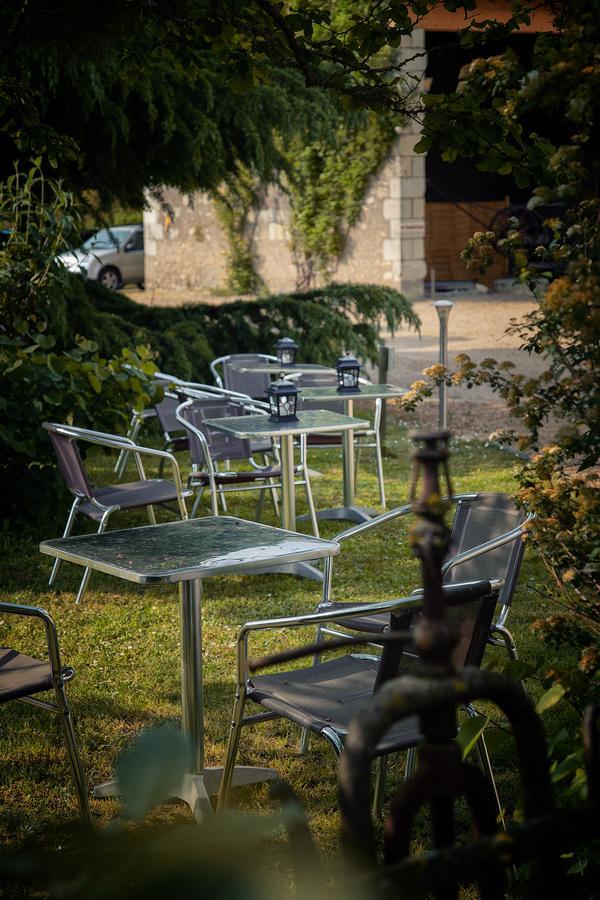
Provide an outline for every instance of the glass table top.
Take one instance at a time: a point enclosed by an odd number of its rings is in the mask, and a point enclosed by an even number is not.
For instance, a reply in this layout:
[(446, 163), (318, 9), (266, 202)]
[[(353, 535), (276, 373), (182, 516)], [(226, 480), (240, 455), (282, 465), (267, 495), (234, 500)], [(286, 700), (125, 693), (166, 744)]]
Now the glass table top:
[(356, 418), (332, 411), (324, 410), (305, 410), (297, 413), (298, 421), (278, 422), (273, 422), (268, 415), (259, 415), (237, 416), (204, 420), (207, 426), (242, 439), (250, 439), (258, 437), (289, 435), (297, 435), (305, 433), (314, 433), (369, 428), (369, 422), (365, 420)]
[(390, 398), (403, 396), (407, 391), (403, 388), (388, 384), (362, 384), (359, 391), (339, 393), (334, 385), (329, 386), (299, 387), (299, 394), (304, 400), (347, 399), (367, 399)]
[(277, 377), (282, 371), (287, 375), (294, 373), (299, 373), (311, 371), (331, 372), (335, 373), (335, 367), (330, 367), (318, 364), (304, 363), (306, 364), (298, 363), (291, 365), (284, 366), (279, 363), (267, 362), (241, 363), (229, 362), (229, 366), (239, 372), (256, 373), (267, 373)]
[(232, 517), (210, 517), (189, 520), (44, 541), (40, 545), (41, 552), (140, 584), (169, 583), (218, 575), (251, 572), (268, 564), (275, 565), (330, 557), (339, 553), (339, 545), (334, 542)]

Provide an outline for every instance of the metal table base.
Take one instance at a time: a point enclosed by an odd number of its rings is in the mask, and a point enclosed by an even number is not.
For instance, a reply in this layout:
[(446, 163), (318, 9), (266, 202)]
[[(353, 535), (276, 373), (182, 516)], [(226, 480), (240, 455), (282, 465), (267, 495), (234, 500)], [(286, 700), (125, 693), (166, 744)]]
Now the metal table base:
[[(183, 801), (190, 809), (197, 823), (202, 821), (215, 812), (210, 798), (218, 794), (223, 771), (223, 767), (210, 767), (197, 774), (191, 773), (185, 776), (183, 783), (170, 799)], [(234, 787), (249, 785), (275, 780), (278, 776), (274, 770), (266, 768), (247, 766), (235, 766), (232, 783)], [(92, 794), (95, 799), (107, 799), (120, 797), (119, 783), (114, 779), (93, 788)]]
[[(213, 812), (210, 797), (217, 795), (223, 769), (205, 766), (204, 742), (201, 599), (203, 578), (219, 574), (251, 573), (259, 570), (261, 557), (265, 567), (273, 565), (274, 570), (281, 571), (287, 567), (304, 566), (309, 570), (314, 568), (305, 561), (336, 555), (338, 545), (309, 536), (305, 536), (229, 517), (206, 517), (200, 519), (44, 542), (40, 546), (43, 552), (82, 565), (97, 569), (138, 584), (179, 583), (180, 605), (182, 730), (188, 737), (192, 753), (191, 767), (175, 797), (188, 805), (198, 822)], [(275, 771), (260, 767), (236, 767), (233, 785), (254, 784), (276, 779)], [(93, 788), (95, 798), (119, 796), (119, 788), (115, 779)]]

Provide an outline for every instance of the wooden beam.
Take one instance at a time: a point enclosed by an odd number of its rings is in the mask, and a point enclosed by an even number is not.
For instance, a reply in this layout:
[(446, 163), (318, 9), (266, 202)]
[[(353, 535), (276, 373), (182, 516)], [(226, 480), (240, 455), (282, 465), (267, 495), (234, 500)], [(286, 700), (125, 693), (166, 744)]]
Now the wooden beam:
[[(463, 10), (452, 12), (442, 7), (435, 8), (419, 20), (418, 27), (430, 31), (458, 31), (468, 26), (472, 20), (482, 21), (488, 19), (493, 19), (502, 23), (507, 22), (511, 15), (510, 4), (507, 0), (478, 0), (476, 10), (467, 13)], [(516, 34), (527, 34), (554, 31), (551, 13), (546, 9), (540, 9), (532, 13), (530, 25), (522, 24)]]

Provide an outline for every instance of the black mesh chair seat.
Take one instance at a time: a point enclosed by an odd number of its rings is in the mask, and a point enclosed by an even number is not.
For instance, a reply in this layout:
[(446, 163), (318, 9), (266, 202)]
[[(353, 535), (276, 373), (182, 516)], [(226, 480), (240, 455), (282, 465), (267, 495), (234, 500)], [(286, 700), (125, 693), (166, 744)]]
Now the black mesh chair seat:
[(0, 703), (3, 703), (53, 688), (52, 673), (50, 663), (37, 660), (10, 648), (0, 648)]
[[(266, 478), (281, 478), (281, 468), (278, 466), (269, 466), (259, 469), (253, 470), (235, 471), (233, 470), (215, 473), (215, 481), (219, 484), (252, 482), (264, 480)], [(210, 477), (208, 472), (194, 472), (194, 481), (209, 484)], [(299, 468), (297, 465), (294, 469), (295, 474), (299, 473)]]
[[(281, 715), (301, 726), (319, 734), (326, 728), (330, 728), (342, 736), (348, 731), (350, 724), (369, 701), (374, 692), (380, 661), (353, 655), (347, 655), (308, 668), (269, 675), (253, 677), (247, 686), (247, 696), (265, 708)], [(387, 733), (376, 750), (379, 755), (412, 746), (422, 739), (415, 716), (401, 722)]]
[[(177, 501), (178, 497), (177, 488), (172, 482), (162, 479), (149, 479), (99, 488), (92, 491), (93, 498), (104, 507), (118, 507), (122, 509), (129, 509), (162, 503)], [(91, 501), (83, 500), (79, 508), (80, 512), (98, 521), (102, 520), (103, 510), (97, 508)]]

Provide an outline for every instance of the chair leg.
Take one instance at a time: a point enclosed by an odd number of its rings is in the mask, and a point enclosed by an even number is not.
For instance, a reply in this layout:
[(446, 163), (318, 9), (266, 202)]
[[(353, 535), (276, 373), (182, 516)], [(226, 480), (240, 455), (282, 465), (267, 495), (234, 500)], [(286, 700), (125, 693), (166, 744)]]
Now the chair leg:
[(305, 464), (303, 468), (303, 473), (306, 498), (311, 522), (311, 525), (314, 536), (319, 537), (319, 530), (317, 517), (313, 497), (311, 484), (307, 465)]
[[(73, 503), (69, 513), (63, 535), (64, 539), (70, 535), (80, 501), (77, 497)], [(56, 558), (53, 564), (48, 583), (50, 587), (54, 584), (62, 561), (58, 558)]]
[(190, 516), (191, 518), (195, 518), (198, 508), (200, 504), (204, 489), (201, 485), (198, 489), (192, 508)]
[[(494, 776), (489, 754), (483, 733), (477, 741), (476, 747), (480, 765), (484, 775), (489, 782), (493, 792), (498, 813), (497, 819), (501, 824), (503, 829), (506, 830), (505, 820), (504, 819), (503, 810)], [(470, 703), (466, 708), (467, 713), (470, 717), (474, 717), (478, 714), (476, 710)]]
[[(77, 605), (81, 602), (91, 575), (91, 568), (85, 568), (82, 579), (76, 598), (75, 602)], [(97, 533), (103, 533), (106, 527), (111, 511), (109, 510), (104, 513), (99, 525)]]
[(255, 513), (255, 518), (257, 522), (261, 522), (264, 504), (264, 491), (259, 489), (258, 495)]
[(380, 497), (380, 501), (382, 509), (386, 510), (386, 499), (382, 457), (381, 442), (379, 431), (377, 431), (375, 437), (376, 447), (375, 445), (376, 460)]
[(354, 446), (355, 459), (354, 460), (354, 488), (355, 492), (357, 491), (358, 471), (361, 453), (361, 448), (360, 443), (361, 442), (357, 441)]
[[(280, 513), (278, 497), (277, 489), (274, 485), (270, 489), (270, 494), (272, 501), (276, 518), (280, 518)], [(268, 483), (272, 485), (272, 479), (268, 479)]]
[(377, 758), (376, 763), (376, 773), (373, 800), (372, 809), (372, 816), (375, 821), (381, 818), (385, 793), (385, 784), (387, 769), (387, 756), (384, 755)]
[(240, 686), (236, 695), (232, 716), (225, 763), (223, 770), (216, 809), (217, 813), (222, 812), (229, 804), (232, 780), (240, 741), (243, 715), (246, 701), (245, 688)]
[(70, 710), (67, 700), (64, 684), (59, 674), (55, 679), (55, 693), (59, 716), (66, 746), (79, 805), (81, 817), (85, 823), (92, 825), (91, 815), (83, 768), (79, 754)]
[(484, 775), (489, 782), (492, 789), (498, 814), (496, 819), (501, 825), (502, 829), (506, 831), (506, 825), (503, 810), (494, 776), (490, 758), (483, 733), (478, 740), (476, 746), (480, 765)]
[(150, 525), (156, 525), (156, 519), (154, 511), (153, 506), (150, 505), (146, 507), (146, 508), (148, 520)]
[[(302, 756), (307, 753), (309, 749), (311, 731), (307, 728), (302, 728), (299, 748), (299, 752)], [(321, 658), (321, 651), (317, 649), (313, 656), (312, 665), (318, 665)], [(317, 629), (316, 638), (316, 643), (318, 644), (322, 643), (322, 629), (320, 625)]]
[(411, 778), (414, 773), (416, 769), (417, 759), (417, 747), (410, 747), (407, 752), (405, 768), (405, 781)]

